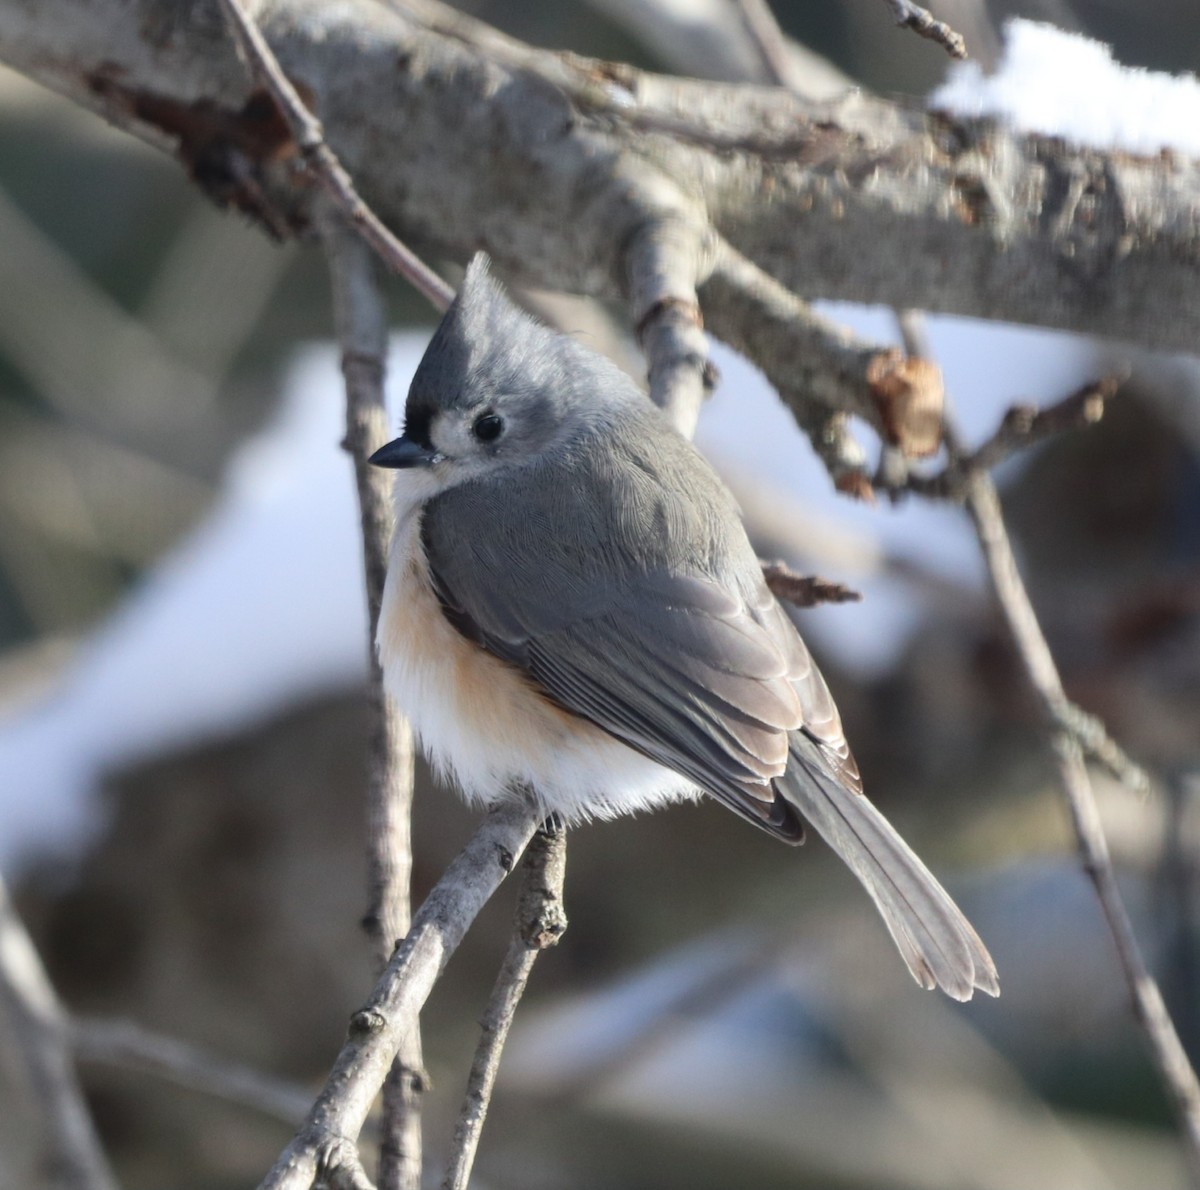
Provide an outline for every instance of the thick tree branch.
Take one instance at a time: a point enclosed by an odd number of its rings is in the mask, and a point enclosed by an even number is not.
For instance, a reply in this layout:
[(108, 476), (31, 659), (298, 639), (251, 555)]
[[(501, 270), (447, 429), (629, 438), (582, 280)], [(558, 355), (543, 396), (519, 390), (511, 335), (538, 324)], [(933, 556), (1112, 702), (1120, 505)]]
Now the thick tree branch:
[(44, 1132), (42, 1166), (48, 1187), (58, 1190), (116, 1190), (117, 1184), (101, 1147), (75, 1071), (66, 1017), (29, 936), (10, 900), (6, 884), (0, 878), (0, 1008), (10, 1027), (9, 1032), (18, 1045), (30, 1088), (39, 1111), (39, 1123)]
[(355, 1184), (363, 1185), (355, 1142), (394, 1057), (448, 959), (487, 900), (510, 871), (538, 826), (537, 813), (529, 802), (507, 802), (491, 810), (469, 844), (445, 872), (414, 917), (413, 926), (397, 950), (368, 1001), (351, 1019), (348, 1037), (329, 1076), (302, 1128), (261, 1184), (263, 1190), (308, 1190), (320, 1175), (328, 1180), (343, 1173)]
[[(1200, 328), (1200, 165), (1167, 155), (1143, 158), (1068, 147), (1055, 138), (1015, 135), (993, 124), (924, 113), (860, 94), (822, 105), (777, 90), (695, 83), (529, 49), (458, 20), (433, 29), (441, 9), (427, 0), (414, 18), (369, 1), (265, 0), (256, 12), (265, 37), (366, 200), (410, 242), (462, 260), (484, 246), (515, 279), (550, 288), (617, 298), (624, 284), (623, 250), (651, 213), (630, 182), (653, 179), (700, 206), (709, 224), (739, 253), (804, 295), (909, 305), (1129, 338), (1149, 346), (1193, 350)], [(180, 6), (171, 0), (46, 0), (0, 7), (0, 57), (178, 155), (214, 197), (241, 205), (283, 234), (311, 225), (312, 189), (296, 171), (297, 141), (264, 96), (248, 86), (214, 11), (204, 4)]]
[(455, 1130), (452, 1158), (443, 1183), (443, 1190), (466, 1190), (499, 1068), (501, 1054), (536, 958), (544, 949), (556, 945), (568, 925), (563, 907), (563, 885), (565, 874), (565, 832), (560, 826), (540, 830), (527, 850), (523, 863), (523, 880), (516, 907), (513, 938), (482, 1019), (482, 1032), (469, 1075), (466, 1094)]

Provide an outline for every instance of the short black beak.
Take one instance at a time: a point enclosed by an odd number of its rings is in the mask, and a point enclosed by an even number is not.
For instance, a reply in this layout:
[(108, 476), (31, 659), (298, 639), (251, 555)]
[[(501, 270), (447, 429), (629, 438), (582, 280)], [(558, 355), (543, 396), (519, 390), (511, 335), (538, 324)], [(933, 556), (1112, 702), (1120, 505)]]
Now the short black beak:
[(388, 443), (375, 452), (369, 459), (369, 463), (377, 466), (398, 469), (429, 466), (437, 460), (437, 451), (427, 448), (408, 438), (402, 436)]

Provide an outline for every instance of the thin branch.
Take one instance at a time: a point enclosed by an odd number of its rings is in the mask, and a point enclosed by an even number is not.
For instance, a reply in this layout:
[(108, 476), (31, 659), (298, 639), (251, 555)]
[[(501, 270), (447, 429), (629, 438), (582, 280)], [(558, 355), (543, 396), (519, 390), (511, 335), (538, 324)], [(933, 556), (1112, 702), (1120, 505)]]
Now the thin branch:
[(964, 501), (975, 471), (990, 471), (1013, 455), (1053, 436), (1095, 425), (1103, 417), (1107, 403), (1115, 396), (1124, 378), (1118, 375), (1110, 375), (1089, 382), (1054, 404), (1042, 409), (1026, 404), (1018, 404), (1009, 408), (994, 433), (974, 450), (958, 452), (943, 469), (932, 475), (923, 475), (906, 470), (882, 480), (882, 486), (891, 494), (906, 491), (936, 499)]
[(776, 84), (804, 94), (805, 90), (798, 63), (792, 52), (792, 48), (766, 0), (734, 0), (734, 6), (739, 13), (743, 24), (760, 57), (767, 76)]
[[(584, 0), (588, 4), (621, 26), (656, 58), (677, 73), (700, 79), (760, 82), (771, 80), (763, 71), (761, 54), (737, 4), (726, 0), (695, 0), (684, 6), (672, 0)], [(849, 92), (855, 83), (820, 55), (805, 46), (789, 39), (785, 46), (797, 90), (811, 99), (829, 99)]]
[(10, 899), (6, 884), (0, 877), (0, 1009), (9, 1020), (12, 1035), (18, 1045), (45, 1132), (42, 1164), (47, 1173), (47, 1183), (57, 1190), (117, 1190), (117, 1184), (98, 1139), (71, 1057), (66, 1016), (31, 940)]
[[(965, 503), (969, 507), (978, 476), (1022, 448), (1051, 435), (1093, 425), (1101, 419), (1108, 401), (1114, 397), (1125, 377), (1120, 372), (1089, 383), (1047, 409), (1038, 411), (1022, 405), (1011, 408), (994, 434), (973, 452), (967, 450), (951, 421), (945, 420), (942, 432), (950, 462), (940, 474), (926, 478), (912, 474), (905, 465), (898, 474), (885, 478), (883, 487), (892, 494), (906, 490), (932, 498), (946, 498)], [(1045, 704), (1057, 727), (1073, 736), (1081, 747), (1135, 794), (1145, 794), (1152, 788), (1151, 776), (1112, 739), (1102, 721), (1067, 698), (1057, 678), (1057, 671), (1047, 648), (1043, 664), (1043, 689), (1059, 692)], [(899, 326), (908, 352), (928, 356), (930, 349), (922, 312), (905, 310), (898, 313)]]
[(825, 603), (861, 602), (862, 595), (844, 584), (824, 579), (818, 576), (805, 576), (792, 571), (783, 561), (763, 564), (763, 574), (768, 587), (777, 598), (802, 608), (810, 608)]
[(926, 9), (907, 0), (883, 0), (891, 9), (898, 25), (912, 30), (922, 37), (940, 44), (950, 56), (959, 59), (966, 59), (968, 55), (963, 37), (946, 23), (937, 19)]
[[(1018, 568), (995, 485), (989, 473), (977, 467), (971, 469), (964, 497), (1000, 608), (1044, 717), (1049, 740), (1056, 757), (1082, 865), (1093, 886), (1114, 943), (1136, 1017), (1147, 1038), (1154, 1061), (1181, 1123), (1192, 1179), (1200, 1186), (1200, 1086), (1156, 983), (1148, 971), (1120, 893), (1080, 739), (1064, 723), (1063, 708), (1070, 706), (1055, 662)], [(908, 348), (926, 354), (924, 321), (919, 312), (906, 311), (901, 324)], [(967, 454), (955, 429), (948, 421), (942, 434), (952, 465), (960, 465)]]
[(298, 1084), (270, 1076), (245, 1065), (217, 1056), (177, 1039), (157, 1034), (131, 1021), (76, 1017), (69, 1024), (70, 1041), (77, 1059), (155, 1076), (188, 1090), (196, 1091), (249, 1108), (294, 1126), (303, 1120), (312, 1103), (312, 1091)]
[(261, 1184), (261, 1190), (309, 1190), (319, 1174), (327, 1178), (355, 1152), (354, 1143), (405, 1034), (410, 1028), (447, 961), (484, 905), (514, 865), (538, 826), (538, 815), (532, 804), (512, 801), (493, 807), (464, 851), (452, 862), (414, 917), (413, 925), (366, 1004), (352, 1017), (346, 1041), (325, 1084), (301, 1128)]
[(439, 310), (444, 311), (453, 299), (454, 291), (388, 229), (360, 197), (351, 178), (325, 140), (322, 125), (306, 106), (286, 76), (254, 20), (247, 14), (242, 0), (218, 0), (254, 77), (270, 94), (286, 120), (298, 149), (331, 198), (366, 241), (392, 271), (405, 278)]
[(542, 950), (557, 944), (568, 924), (563, 906), (563, 884), (565, 873), (565, 831), (560, 827), (540, 830), (527, 850), (523, 865), (523, 880), (515, 914), (514, 935), (482, 1019), (482, 1033), (468, 1078), (467, 1090), (454, 1135), (452, 1159), (443, 1183), (443, 1190), (466, 1190), (500, 1064), (502, 1050), (535, 961)]
[(993, 481), (985, 472), (977, 472), (968, 492), (967, 507), (984, 553), (992, 583), (1031, 684), (1038, 697), (1058, 764), (1084, 869), (1093, 884), (1116, 948), (1137, 1018), (1146, 1035), (1161, 1078), (1171, 1098), (1183, 1128), (1193, 1177), (1200, 1185), (1200, 1086), (1155, 982), (1147, 970), (1117, 884), (1092, 786), (1079, 740), (1062, 726), (1056, 709), (1067, 702), (1059, 674), (1018, 571)]
[[(329, 211), (322, 226), (333, 291), (334, 307), (346, 392), (346, 436), (343, 444), (353, 459), (363, 539), (368, 618), (368, 870), (369, 900), (364, 922), (375, 948), (379, 972), (410, 925), (411, 819), (414, 773), (414, 745), (410, 726), (387, 693), (375, 645), (392, 527), (389, 474), (368, 464), (367, 459), (388, 437), (384, 389), (387, 343), (386, 310), (376, 282), (369, 247), (345, 226), (338, 212)], [(419, 1025), (415, 1022), (402, 1044), (385, 1084), (379, 1170), (380, 1190), (419, 1190), (421, 1179), (421, 1098), (425, 1085)]]

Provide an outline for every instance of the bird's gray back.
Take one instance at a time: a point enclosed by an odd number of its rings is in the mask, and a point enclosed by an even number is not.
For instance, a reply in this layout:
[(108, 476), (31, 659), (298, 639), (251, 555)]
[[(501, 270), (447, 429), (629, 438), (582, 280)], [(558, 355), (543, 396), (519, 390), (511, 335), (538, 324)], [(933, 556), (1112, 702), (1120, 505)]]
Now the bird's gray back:
[[(689, 575), (706, 578), (738, 597), (750, 597), (762, 583), (757, 561), (743, 531), (735, 500), (704, 459), (641, 397), (600, 418), (554, 451), (531, 462), (452, 489), (428, 502), (422, 532), (437, 570), (475, 616), (491, 614), (485, 628), (503, 635), (550, 631), (607, 607), (630, 587), (630, 580), (650, 574)], [(520, 607), (519, 627), (504, 610)]]

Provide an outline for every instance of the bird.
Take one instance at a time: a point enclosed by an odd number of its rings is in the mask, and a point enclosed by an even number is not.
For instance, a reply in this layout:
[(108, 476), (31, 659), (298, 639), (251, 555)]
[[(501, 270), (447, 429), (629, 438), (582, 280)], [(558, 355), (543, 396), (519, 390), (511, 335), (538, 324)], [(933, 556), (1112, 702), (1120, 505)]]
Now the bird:
[(800, 844), (808, 824), (830, 845), (865, 887), (916, 982), (960, 1000), (999, 991), (995, 965), (982, 941), (942, 886), (866, 796), (833, 698), (799, 633), (769, 589), (732, 494), (701, 454), (621, 369), (569, 336), (546, 326), (513, 303), (478, 252), (418, 365), (408, 392), (402, 434), (371, 455), (372, 464), (395, 469), (393, 533), (376, 642), (387, 691), (408, 717), (434, 769), (453, 782), (470, 805), (489, 806), (504, 798), (532, 797), (539, 812), (573, 825), (709, 796), (779, 840)]

